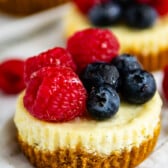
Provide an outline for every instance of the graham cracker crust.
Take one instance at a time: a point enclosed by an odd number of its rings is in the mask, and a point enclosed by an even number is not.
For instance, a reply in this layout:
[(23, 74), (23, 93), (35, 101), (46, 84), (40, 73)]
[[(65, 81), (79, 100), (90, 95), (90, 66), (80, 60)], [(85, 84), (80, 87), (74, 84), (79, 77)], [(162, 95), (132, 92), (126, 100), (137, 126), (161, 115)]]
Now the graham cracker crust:
[(38, 11), (39, 11), (56, 6), (67, 2), (71, 0), (0, 0), (0, 10), (13, 14), (22, 15), (26, 15), (34, 13)]
[(140, 146), (138, 147), (133, 147), (129, 150), (126, 149), (120, 152), (116, 151), (112, 152), (111, 155), (107, 156), (96, 153), (88, 153), (87, 151), (83, 150), (79, 143), (78, 147), (75, 149), (58, 149), (54, 152), (46, 151), (39, 150), (36, 146), (37, 145), (31, 146), (22, 140), (20, 136), (18, 134), (18, 141), (23, 152), (34, 166), (38, 168), (133, 168), (142, 162), (152, 151), (157, 141), (160, 131), (160, 122), (155, 129), (153, 135), (153, 137), (149, 137), (146, 141), (142, 142)]

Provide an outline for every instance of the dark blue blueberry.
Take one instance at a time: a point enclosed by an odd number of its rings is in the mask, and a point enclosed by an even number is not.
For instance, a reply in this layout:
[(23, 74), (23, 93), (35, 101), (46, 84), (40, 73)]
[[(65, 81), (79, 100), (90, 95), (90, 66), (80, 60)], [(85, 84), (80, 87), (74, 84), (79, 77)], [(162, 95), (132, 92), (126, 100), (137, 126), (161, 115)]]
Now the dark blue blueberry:
[(116, 92), (110, 85), (106, 84), (95, 88), (93, 88), (88, 96), (87, 104), (87, 108), (88, 112), (93, 119), (100, 120), (104, 120), (108, 119), (117, 113), (117, 112), (119, 108), (120, 103), (120, 99), (117, 93)]
[(119, 73), (116, 67), (108, 63), (104, 63), (96, 62), (98, 63), (94, 63), (88, 64), (88, 65), (85, 69), (80, 76), (83, 83), (89, 93), (92, 87), (97, 87), (97, 86), (105, 83), (109, 84), (115, 89), (117, 89), (119, 80)]
[(115, 67), (116, 65), (116, 67), (121, 75), (125, 75), (130, 72), (140, 69), (141, 69), (141, 66), (136, 57), (129, 54), (123, 54), (121, 55), (120, 55), (114, 58), (111, 62)]
[(153, 26), (153, 25), (155, 22), (157, 18), (157, 13), (155, 9), (147, 5), (143, 5), (139, 4), (137, 5), (132, 5), (128, 7), (124, 13), (126, 15), (124, 15), (125, 17), (124, 18), (127, 25), (131, 27), (136, 28), (142, 29), (147, 28)]
[(153, 75), (148, 72), (147, 72), (143, 70), (138, 70), (131, 73), (130, 73), (123, 77), (122, 84), (122, 88), (121, 93), (126, 101), (130, 102), (131, 103), (138, 104), (142, 104), (146, 102), (151, 99), (154, 95), (156, 90), (156, 84)]
[(135, 3), (136, 3), (136, 0), (111, 0), (111, 1), (119, 4), (124, 7), (126, 7)]
[(102, 27), (105, 26), (109, 26), (116, 23), (120, 20), (121, 14), (121, 9), (120, 5), (119, 5), (115, 3), (106, 3), (104, 4), (100, 4), (96, 5), (92, 8), (91, 9), (88, 14), (89, 19), (92, 23), (93, 25)]

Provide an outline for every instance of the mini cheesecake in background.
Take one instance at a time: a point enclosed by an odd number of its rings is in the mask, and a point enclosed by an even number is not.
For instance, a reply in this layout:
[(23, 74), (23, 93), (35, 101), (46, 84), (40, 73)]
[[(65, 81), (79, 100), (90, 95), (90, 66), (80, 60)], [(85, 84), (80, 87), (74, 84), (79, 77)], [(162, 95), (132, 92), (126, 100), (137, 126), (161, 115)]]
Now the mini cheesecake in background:
[(71, 4), (70, 9), (65, 15), (63, 20), (65, 33), (65, 38), (67, 38), (77, 31), (82, 30), (89, 27), (107, 28), (113, 32), (116, 36), (121, 44), (120, 53), (129, 53), (136, 56), (146, 70), (150, 71), (154, 71), (162, 69), (168, 62), (168, 56), (167, 58), (168, 50), (168, 45), (167, 41), (168, 37), (168, 5), (167, 1), (155, 1), (149, 0), (145, 1), (141, 0), (109, 0), (105, 1), (97, 0), (73, 0)]

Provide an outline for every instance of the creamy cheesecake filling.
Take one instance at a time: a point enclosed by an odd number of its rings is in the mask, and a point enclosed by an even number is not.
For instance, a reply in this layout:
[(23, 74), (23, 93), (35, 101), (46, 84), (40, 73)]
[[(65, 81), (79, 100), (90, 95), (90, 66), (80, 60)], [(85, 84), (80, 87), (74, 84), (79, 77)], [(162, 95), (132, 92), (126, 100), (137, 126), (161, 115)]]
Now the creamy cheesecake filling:
[[(166, 16), (158, 19), (154, 26), (150, 28), (144, 29), (142, 30), (130, 28), (126, 26), (122, 25), (113, 26), (107, 27), (105, 28), (109, 28), (117, 37), (121, 45), (120, 46), (120, 52), (124, 52), (131, 49), (129, 48), (134, 46), (134, 50), (140, 50), (141, 52), (144, 56), (149, 54), (149, 53), (154, 55), (158, 53), (161, 50), (163, 50), (168, 47), (167, 45), (168, 33), (168, 15)], [(78, 30), (81, 30), (90, 27), (94, 27), (84, 15), (80, 13), (76, 7), (75, 8), (73, 4), (70, 5), (70, 10), (65, 14), (64, 21), (65, 32), (65, 36), (68, 37)]]
[(50, 151), (54, 151), (59, 148), (60, 149), (70, 148), (74, 149), (80, 145), (85, 150), (90, 153), (97, 152), (101, 154), (109, 154), (113, 151), (120, 151), (124, 149), (130, 150), (134, 146), (138, 146), (144, 141), (153, 136), (154, 131), (157, 125), (160, 120), (160, 114), (162, 103), (160, 97), (157, 92), (154, 97), (149, 101), (142, 105), (132, 105), (124, 103), (121, 103), (118, 113), (110, 119), (102, 122), (98, 121), (79, 118), (68, 122), (60, 123), (52, 123), (36, 119), (24, 108), (23, 101), (23, 94), (20, 95), (18, 99), (16, 111), (14, 119), (15, 124), (18, 130), (19, 135), (22, 140), (32, 146), (36, 147), (41, 150)]

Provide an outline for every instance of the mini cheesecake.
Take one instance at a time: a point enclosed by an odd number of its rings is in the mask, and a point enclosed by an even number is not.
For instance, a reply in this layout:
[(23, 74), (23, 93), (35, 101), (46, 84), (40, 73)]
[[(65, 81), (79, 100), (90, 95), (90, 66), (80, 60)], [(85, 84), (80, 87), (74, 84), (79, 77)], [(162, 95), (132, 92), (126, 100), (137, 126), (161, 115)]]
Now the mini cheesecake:
[[(167, 42), (168, 36), (168, 15), (163, 16), (165, 17), (159, 17), (156, 22), (155, 25), (149, 28), (143, 29), (142, 30), (131, 28), (129, 27), (124, 25), (124, 24), (111, 26), (105, 28), (108, 28), (115, 34), (119, 41), (121, 45), (120, 52), (123, 53), (130, 53), (136, 56), (142, 64), (146, 70), (152, 71), (157, 70), (163, 68), (167, 63), (168, 65), (168, 56), (167, 58), (168, 50), (168, 46)], [(70, 5), (70, 10), (66, 13), (63, 21), (65, 32), (65, 38), (68, 38), (70, 36), (75, 32), (89, 27), (94, 27), (90, 22), (88, 18), (77, 9), (73, 4)]]
[(90, 118), (85, 118), (79, 117), (67, 122), (49, 122), (40, 120), (32, 116), (23, 104), (23, 99), (24, 93), (20, 94), (17, 103), (16, 112), (14, 117), (14, 121), (17, 129), (19, 143), (23, 152), (28, 158), (32, 164), (39, 168), (65, 168), (69, 167), (74, 168), (78, 167), (83, 168), (93, 167), (96, 168), (112, 168), (110, 167), (119, 168), (130, 168), (134, 167), (144, 160), (148, 156), (155, 146), (160, 130), (160, 115), (162, 102), (157, 91), (152, 99), (142, 105), (134, 105), (121, 102), (121, 104), (118, 112), (115, 116), (104, 121), (96, 121)]
[[(23, 152), (35, 167), (40, 168), (115, 168), (132, 168), (138, 165), (148, 156), (155, 146), (160, 130), (160, 117), (162, 102), (156, 87), (156, 83), (154, 77), (148, 72), (143, 69), (135, 58), (130, 55), (125, 55), (113, 58), (111, 64), (107, 61), (102, 62), (108, 57), (108, 53), (112, 58), (114, 52), (118, 53), (118, 42), (111, 32), (112, 31), (94, 29), (81, 32), (83, 37), (78, 39), (78, 34), (75, 34), (74, 38), (67, 42), (74, 45), (73, 49), (81, 52), (80, 58), (81, 60), (79, 67), (86, 63), (87, 67), (82, 70), (82, 73), (78, 74), (68, 65), (73, 65), (74, 54), (70, 55), (66, 55), (68, 50), (71, 54), (71, 49), (60, 50), (60, 48), (55, 48), (30, 58), (25, 61), (25, 70), (24, 74), (27, 79), (25, 92), (21, 93), (18, 98), (14, 120), (17, 129), (18, 141)], [(88, 55), (84, 54), (86, 50), (77, 46), (78, 43), (82, 43), (86, 39), (91, 41), (97, 38), (95, 48), (92, 42), (92, 46), (87, 46)], [(95, 61), (96, 54), (92, 54), (92, 48), (104, 56), (99, 63)], [(103, 44), (109, 46), (104, 50), (100, 50)], [(59, 64), (52, 64), (56, 62), (62, 62)], [(109, 50), (114, 51), (110, 54)], [(89, 58), (89, 62), (85, 62)], [(86, 83), (89, 83), (88, 88)], [(104, 39), (103, 37), (109, 37)]]

